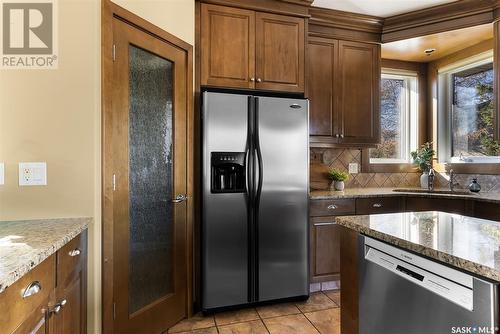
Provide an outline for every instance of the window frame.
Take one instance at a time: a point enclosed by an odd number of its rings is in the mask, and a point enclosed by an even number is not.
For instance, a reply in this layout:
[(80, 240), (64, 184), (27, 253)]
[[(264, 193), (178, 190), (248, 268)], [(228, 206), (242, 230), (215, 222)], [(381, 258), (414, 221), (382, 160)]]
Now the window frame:
[[(440, 164), (468, 165), (472, 166), (477, 165), (483, 165), (496, 164), (500, 163), (500, 156), (468, 156), (454, 157), (452, 154), (453, 141), (452, 136), (452, 123), (451, 119), (453, 112), (453, 103), (454, 93), (452, 80), (455, 73), (490, 63), (495, 64), (493, 50), (489, 50), (447, 65), (438, 69), (437, 79), (438, 87), (438, 104), (437, 127), (437, 157)], [(494, 108), (494, 114), (495, 122), (498, 118), (498, 109)], [(494, 74), (493, 82), (495, 87), (496, 74)], [(496, 105), (496, 93), (494, 93), (494, 102)], [(499, 135), (495, 132), (495, 139)], [(494, 128), (497, 129), (496, 123)]]
[(387, 164), (410, 164), (411, 162), (410, 152), (418, 147), (418, 135), (419, 122), (418, 118), (419, 108), (419, 83), (418, 72), (406, 70), (387, 68), (382, 68), (381, 79), (387, 78), (388, 79), (404, 80), (405, 97), (404, 100), (404, 113), (401, 117), (402, 119), (400, 131), (401, 131), (401, 137), (403, 138), (401, 147), (404, 158), (370, 158), (369, 162), (374, 165)]

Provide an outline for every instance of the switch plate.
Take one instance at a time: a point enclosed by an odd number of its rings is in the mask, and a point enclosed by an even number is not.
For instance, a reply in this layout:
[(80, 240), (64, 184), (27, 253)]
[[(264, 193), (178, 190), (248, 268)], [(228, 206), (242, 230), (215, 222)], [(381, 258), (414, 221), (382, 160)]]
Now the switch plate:
[(359, 173), (359, 164), (357, 163), (349, 163), (349, 173), (351, 174), (355, 174)]
[(47, 185), (47, 170), (45, 162), (31, 162), (29, 163), (19, 163), (19, 186), (34, 186)]
[(0, 185), (4, 185), (5, 179), (5, 169), (4, 164), (2, 161), (0, 164)]

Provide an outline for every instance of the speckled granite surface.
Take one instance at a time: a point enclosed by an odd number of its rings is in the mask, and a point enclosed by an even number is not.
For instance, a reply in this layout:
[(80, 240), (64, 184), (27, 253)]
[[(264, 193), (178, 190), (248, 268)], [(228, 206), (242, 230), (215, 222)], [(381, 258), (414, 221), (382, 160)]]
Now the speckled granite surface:
[(29, 220), (21, 221), (0, 221), (0, 293), (28, 272), (37, 265), (54, 253), (72, 239), (86, 229), (93, 219), (90, 218), (64, 218), (60, 219)]
[(366, 235), (415, 252), (489, 279), (500, 282), (500, 223), (492, 221), (441, 212), (433, 211), (429, 212), (384, 214), (355, 216), (344, 216), (335, 218), (338, 224), (354, 230)]
[(427, 193), (405, 192), (398, 192), (394, 191), (395, 188), (350, 188), (343, 191), (332, 191), (314, 190), (310, 192), (310, 199), (329, 199), (352, 198), (388, 197), (393, 196), (410, 196), (425, 197), (448, 198), (471, 199), (481, 201), (500, 203), (500, 193), (496, 192), (488, 192), (476, 194), (471, 193), (470, 195), (452, 194)]

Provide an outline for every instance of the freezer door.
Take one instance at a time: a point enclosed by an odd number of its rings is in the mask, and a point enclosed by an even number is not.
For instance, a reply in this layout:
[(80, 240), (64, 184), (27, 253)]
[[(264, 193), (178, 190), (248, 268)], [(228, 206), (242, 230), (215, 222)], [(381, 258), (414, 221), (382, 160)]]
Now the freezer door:
[(256, 174), (256, 181), (258, 185), (256, 202), (257, 218), (258, 300), (263, 301), (288, 297), (308, 295), (308, 202), (309, 180), (308, 121), (308, 100), (260, 97), (256, 100), (256, 139), (258, 168)]
[(204, 92), (203, 97), (202, 120), (203, 130), (202, 213), (202, 306), (205, 310), (214, 308), (248, 303), (248, 246), (247, 193), (211, 193), (211, 152), (247, 152), (248, 116), (249, 97), (242, 95), (212, 93)]

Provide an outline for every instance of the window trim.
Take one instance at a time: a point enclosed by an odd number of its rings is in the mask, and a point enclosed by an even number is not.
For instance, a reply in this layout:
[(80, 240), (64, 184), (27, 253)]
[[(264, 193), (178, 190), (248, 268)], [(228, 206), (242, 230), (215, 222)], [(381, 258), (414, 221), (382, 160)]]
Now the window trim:
[[(428, 84), (427, 80), (428, 72), (428, 63), (423, 63), (407, 61), (387, 59), (381, 59), (381, 67), (385, 69), (392, 69), (399, 72), (405, 71), (416, 72), (418, 76), (419, 105), (417, 118), (418, 117), (419, 122), (418, 129), (418, 146), (422, 145), (424, 142), (428, 141), (428, 132), (431, 128), (427, 126), (430, 119), (426, 112), (428, 105), (427, 106)], [(369, 157), (369, 149), (362, 149), (361, 168), (361, 172), (366, 173), (418, 173), (418, 170), (414, 164), (408, 163), (404, 163), (398, 164), (394, 163), (388, 164), (371, 164)]]
[[(439, 68), (437, 72), (438, 95), (437, 132), (437, 155), (438, 163), (443, 164), (449, 164), (465, 166), (470, 165), (487, 165), (500, 163), (500, 156), (492, 157), (482, 157), (466, 156), (456, 157), (452, 156), (452, 131), (450, 118), (452, 114), (453, 105), (452, 101), (453, 97), (453, 86), (451, 82), (453, 74), (465, 70), (490, 63), (495, 63), (493, 50), (487, 50), (471, 57), (468, 57)], [(494, 108), (494, 113), (498, 114), (498, 109)], [(493, 78), (495, 87), (496, 73)], [(494, 115), (495, 119), (499, 119), (497, 115)]]
[(418, 137), (419, 89), (419, 83), (418, 72), (414, 71), (393, 69), (391, 68), (382, 68), (382, 73), (381, 78), (397, 79), (404, 80), (405, 87), (404, 87), (407, 92), (405, 95), (404, 107), (405, 111), (402, 117), (401, 131), (403, 139), (403, 143), (402, 148), (403, 152), (402, 156), (406, 156), (406, 159), (370, 158), (369, 162), (374, 165), (387, 164), (406, 164), (411, 163), (410, 158), (410, 152), (418, 147)]

